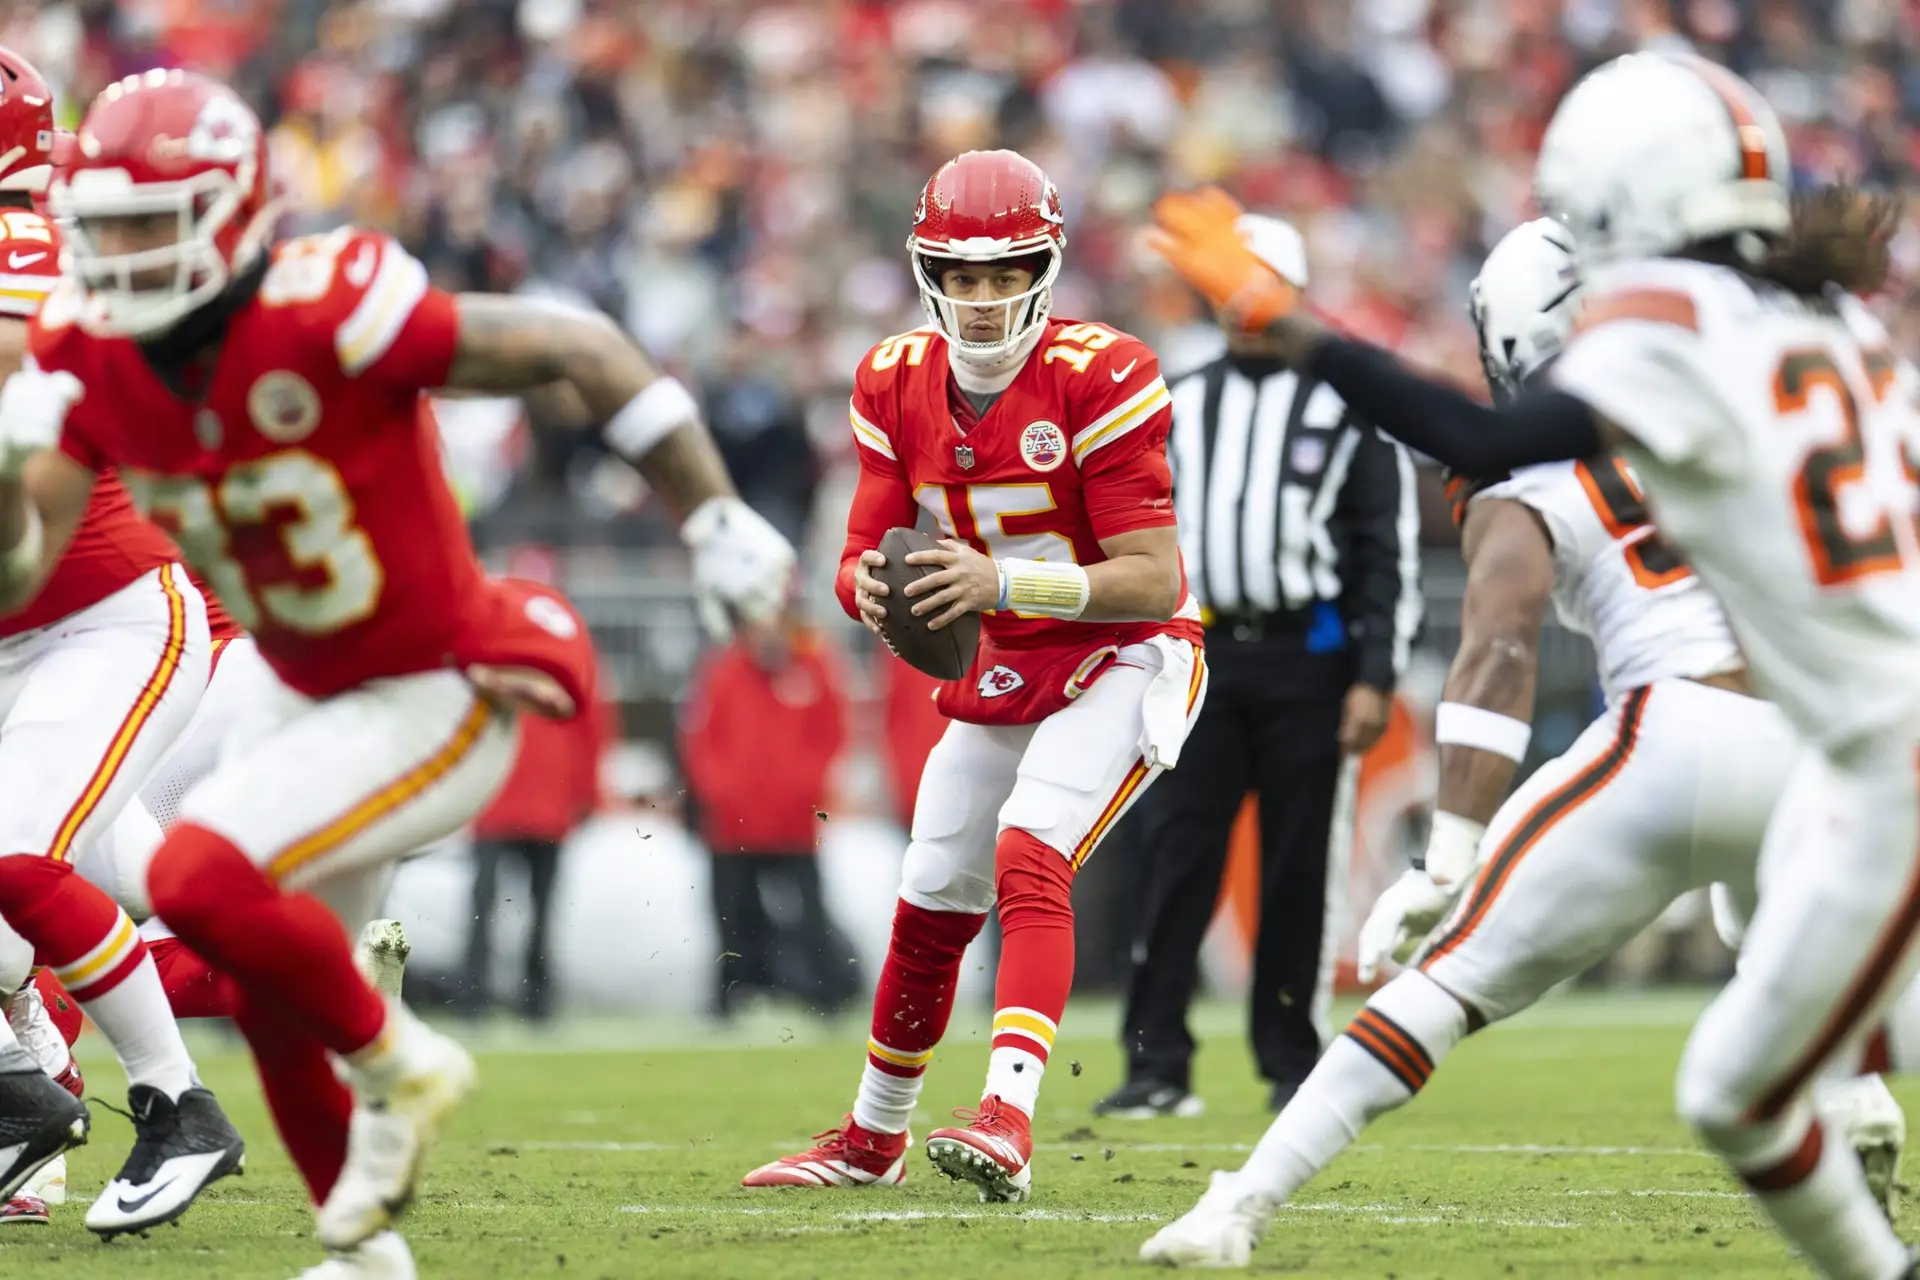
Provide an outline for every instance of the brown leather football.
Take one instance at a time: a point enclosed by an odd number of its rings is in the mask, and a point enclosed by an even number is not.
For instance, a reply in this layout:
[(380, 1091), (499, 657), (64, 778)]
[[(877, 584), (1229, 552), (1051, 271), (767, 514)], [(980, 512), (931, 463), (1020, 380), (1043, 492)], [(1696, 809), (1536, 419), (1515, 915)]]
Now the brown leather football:
[(938, 549), (938, 541), (927, 534), (910, 528), (894, 527), (885, 534), (878, 548), (887, 564), (871, 569), (872, 576), (889, 586), (889, 594), (878, 598), (887, 610), (887, 617), (880, 625), (881, 635), (896, 656), (924, 673), (943, 681), (963, 678), (971, 668), (979, 642), (980, 614), (970, 612), (939, 631), (929, 629), (926, 619), (912, 614), (909, 606), (917, 601), (903, 594), (907, 584), (938, 570), (937, 566), (907, 564), (904, 557), (911, 552)]

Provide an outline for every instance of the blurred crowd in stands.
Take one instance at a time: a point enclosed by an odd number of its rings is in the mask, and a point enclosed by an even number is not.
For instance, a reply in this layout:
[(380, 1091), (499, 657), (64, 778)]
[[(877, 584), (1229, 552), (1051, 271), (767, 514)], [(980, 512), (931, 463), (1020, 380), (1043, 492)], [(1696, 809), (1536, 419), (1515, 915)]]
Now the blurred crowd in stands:
[[(1213, 337), (1188, 294), (1143, 254), (1136, 235), (1152, 197), (1167, 185), (1219, 180), (1251, 204), (1293, 218), (1309, 238), (1316, 300), (1351, 328), (1472, 384), (1478, 379), (1463, 291), (1486, 247), (1529, 212), (1529, 170), (1541, 130), (1558, 96), (1587, 66), (1628, 49), (1694, 47), (1754, 78), (1784, 116), (1806, 181), (1851, 177), (1912, 190), (1920, 140), (1920, 2), (1898, 0), (15, 0), (1, 5), (0, 40), (35, 59), (62, 93), (69, 119), (110, 78), (155, 64), (189, 64), (233, 79), (273, 123), (276, 164), (309, 222), (361, 221), (397, 230), (448, 287), (539, 291), (586, 299), (622, 320), (655, 354), (704, 389), (707, 411), (749, 499), (796, 535), (814, 510), (839, 514), (818, 490), (849, 465), (844, 400), (854, 364), (871, 341), (921, 321), (901, 243), (918, 188), (938, 161), (969, 147), (1015, 146), (1050, 170), (1068, 203), (1070, 247), (1054, 310), (1130, 328), (1157, 343), (1170, 369), (1206, 354)], [(506, 439), (515, 460), (535, 463), (513, 488), (596, 512), (640, 506), (642, 486), (610, 471), (589, 430)], [(1920, 280), (1920, 236), (1909, 226), (1896, 247), (1900, 269)], [(1920, 350), (1920, 319), (1906, 311), (1908, 350)], [(614, 521), (634, 537), (658, 526)]]

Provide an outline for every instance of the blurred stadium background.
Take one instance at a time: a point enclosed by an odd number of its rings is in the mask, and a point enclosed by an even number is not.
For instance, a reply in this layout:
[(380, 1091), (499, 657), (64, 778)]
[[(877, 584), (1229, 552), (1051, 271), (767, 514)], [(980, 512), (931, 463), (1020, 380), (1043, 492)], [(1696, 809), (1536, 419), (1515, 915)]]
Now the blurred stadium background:
[[(1165, 186), (1217, 180), (1306, 234), (1318, 303), (1353, 330), (1478, 387), (1464, 291), (1488, 245), (1528, 214), (1532, 154), (1555, 101), (1583, 70), (1622, 51), (1690, 45), (1750, 76), (1782, 114), (1804, 182), (1852, 176), (1915, 196), (1920, 147), (1920, 4), (1912, 0), (114, 0), (18, 0), (0, 5), (0, 41), (32, 59), (55, 85), (66, 124), (111, 79), (156, 65), (187, 65), (233, 80), (272, 125), (274, 160), (307, 229), (351, 221), (396, 230), (446, 287), (563, 295), (605, 309), (698, 391), (745, 496), (805, 547), (808, 611), (843, 657), (854, 709), (823, 832), (823, 866), (836, 913), (875, 972), (902, 842), (886, 761), (883, 656), (830, 600), (854, 464), (844, 408), (854, 366), (869, 343), (922, 321), (901, 244), (917, 190), (938, 162), (965, 148), (1014, 146), (1044, 165), (1065, 194), (1070, 241), (1054, 313), (1102, 320), (1145, 336), (1171, 372), (1211, 355), (1216, 338), (1193, 298), (1138, 245), (1149, 202)], [(677, 543), (639, 477), (600, 448), (595, 427), (506, 401), (443, 405), (447, 455), (482, 548), (496, 564), (548, 563), (593, 625), (619, 705), (623, 744), (608, 761), (609, 810), (571, 841), (558, 895), (558, 981), (576, 1005), (698, 1009), (716, 951), (702, 855), (680, 826), (673, 720), (702, 647)], [(1436, 476), (1426, 475), (1428, 628), (1394, 744), (1368, 766), (1349, 897), (1358, 915), (1419, 831), (1430, 780), (1423, 721), (1455, 641), (1461, 574)], [(414, 928), (425, 970), (459, 963), (468, 867), (456, 841), (403, 871), (392, 908)], [(1130, 859), (1118, 843), (1092, 864), (1080, 892), (1083, 989), (1114, 977)], [(1595, 709), (1590, 657), (1580, 640), (1550, 635), (1535, 756), (1557, 752)], [(1709, 979), (1726, 963), (1685, 909), (1605, 980)], [(1902, 282), (1882, 301), (1908, 354), (1920, 349), (1920, 299)], [(1231, 988), (1239, 970), (1235, 914), (1225, 911), (1208, 959), (1216, 983)], [(1909, 220), (1894, 245), (1898, 280), (1920, 280), (1920, 230)]]

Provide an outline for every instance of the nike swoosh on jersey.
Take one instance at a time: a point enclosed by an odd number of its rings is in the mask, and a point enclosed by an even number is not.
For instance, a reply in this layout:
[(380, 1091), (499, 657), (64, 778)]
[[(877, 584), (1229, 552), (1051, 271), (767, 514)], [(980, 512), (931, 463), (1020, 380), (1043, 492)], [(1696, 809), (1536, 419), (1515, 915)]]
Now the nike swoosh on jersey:
[(1112, 371), (1112, 379), (1117, 383), (1123, 382), (1139, 362), (1137, 357), (1122, 368)]
[(48, 256), (47, 252), (44, 251), (25, 255), (16, 252), (9, 255), (8, 264), (10, 269), (17, 270), (42, 260)]

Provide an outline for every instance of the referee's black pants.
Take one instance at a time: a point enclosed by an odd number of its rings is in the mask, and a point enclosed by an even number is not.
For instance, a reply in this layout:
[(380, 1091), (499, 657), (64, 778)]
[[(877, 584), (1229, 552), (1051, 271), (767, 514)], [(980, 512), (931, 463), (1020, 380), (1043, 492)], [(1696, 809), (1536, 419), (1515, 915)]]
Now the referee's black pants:
[[(1267, 1081), (1297, 1083), (1310, 1071), (1322, 1048), (1312, 1016), (1327, 918), (1330, 831), (1342, 757), (1337, 741), (1348, 672), (1328, 655), (1275, 652), (1271, 642), (1239, 643), (1210, 633), (1207, 644), (1210, 682), (1207, 698), (1176, 768), (1161, 776), (1135, 807), (1128, 844), (1143, 864), (1141, 911), (1133, 936), (1123, 1038), (1130, 1077), (1188, 1088), (1194, 1045), (1185, 1019), (1197, 981), (1199, 952), (1222, 884), (1231, 827), (1247, 792), (1257, 793), (1261, 858), (1260, 914), (1250, 993), (1251, 1038), (1258, 1070)], [(1323, 669), (1330, 682), (1301, 681), (1302, 667)]]

